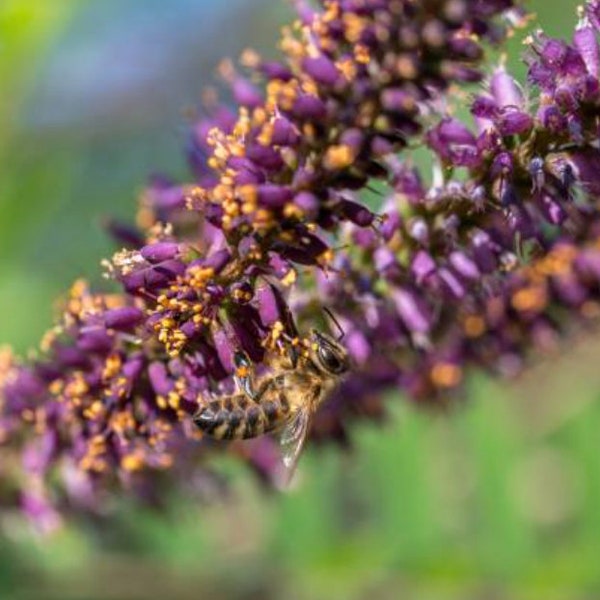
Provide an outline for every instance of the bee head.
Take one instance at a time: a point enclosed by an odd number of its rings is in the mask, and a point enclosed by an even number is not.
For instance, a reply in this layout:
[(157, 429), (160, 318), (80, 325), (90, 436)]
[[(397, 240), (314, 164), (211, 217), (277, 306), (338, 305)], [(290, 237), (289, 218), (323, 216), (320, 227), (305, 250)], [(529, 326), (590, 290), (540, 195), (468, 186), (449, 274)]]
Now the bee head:
[(329, 376), (339, 376), (345, 373), (349, 368), (349, 358), (346, 349), (337, 341), (328, 335), (317, 331), (313, 329), (310, 334), (311, 350), (311, 360), (320, 371)]

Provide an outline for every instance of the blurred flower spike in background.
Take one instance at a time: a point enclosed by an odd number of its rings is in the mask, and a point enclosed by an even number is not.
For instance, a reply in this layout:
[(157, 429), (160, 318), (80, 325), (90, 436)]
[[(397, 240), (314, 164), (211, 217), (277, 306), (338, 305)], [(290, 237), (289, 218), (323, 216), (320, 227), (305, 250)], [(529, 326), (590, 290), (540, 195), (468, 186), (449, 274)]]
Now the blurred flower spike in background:
[[(516, 82), (501, 60), (491, 63), (485, 52), (528, 23), (522, 8), (510, 0), (331, 0), (316, 4), (297, 0), (298, 20), (282, 33), (282, 62), (264, 60), (254, 51), (245, 51), (238, 66), (225, 60), (219, 70), (238, 109), (208, 90), (200, 119), (191, 128), (187, 150), (195, 181), (184, 184), (154, 177), (141, 198), (136, 227), (112, 221), (108, 228), (124, 248), (104, 263), (110, 291), (100, 294), (78, 280), (64, 300), (64, 314), (26, 362), (5, 351), (0, 362), (0, 439), (6, 453), (20, 458), (20, 467), (4, 473), (0, 491), (4, 506), (19, 506), (46, 530), (58, 525), (61, 511), (107, 511), (109, 494), (124, 488), (144, 501), (158, 503), (174, 484), (200, 494), (211, 480), (207, 458), (218, 447), (198, 433), (190, 417), (208, 397), (233, 391), (234, 355), (242, 349), (263, 373), (268, 371), (268, 357), (302, 341), (311, 327), (326, 329), (325, 307), (339, 319), (353, 363), (352, 373), (316, 416), (312, 434), (319, 439), (345, 442), (347, 424), (354, 416), (381, 417), (383, 392), (396, 388), (417, 402), (445, 406), (462, 386), (467, 370), (480, 369), (510, 378), (521, 371), (530, 355), (553, 352), (563, 334), (600, 314), (599, 112), (600, 108), (599, 55), (600, 1), (586, 2), (571, 41), (552, 39), (539, 30), (526, 39), (527, 81)], [(229, 445), (268, 481), (273, 478), (278, 457), (270, 439)], [(415, 167), (415, 149), (430, 153), (430, 172)], [(458, 110), (458, 103), (470, 106), (469, 118)]]

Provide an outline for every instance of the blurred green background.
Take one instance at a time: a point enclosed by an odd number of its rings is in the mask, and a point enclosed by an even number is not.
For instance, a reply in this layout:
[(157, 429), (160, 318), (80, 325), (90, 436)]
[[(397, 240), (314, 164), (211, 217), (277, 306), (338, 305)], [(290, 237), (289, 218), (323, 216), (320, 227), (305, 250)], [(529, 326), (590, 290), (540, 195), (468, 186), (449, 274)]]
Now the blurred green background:
[[(0, 597), (68, 600), (178, 598), (335, 599), (374, 598), (462, 599), (479, 598), (542, 599), (600, 598), (600, 376), (597, 371), (600, 343), (590, 339), (571, 342), (567, 355), (542, 364), (511, 386), (474, 377), (469, 386), (469, 402), (448, 416), (422, 414), (390, 397), (391, 420), (384, 428), (364, 423), (354, 429), (352, 453), (310, 448), (302, 462), (298, 486), (286, 495), (267, 494), (242, 468), (225, 460), (219, 468), (230, 477), (234, 493), (224, 504), (190, 505), (175, 497), (167, 515), (129, 509), (105, 532), (84, 525), (68, 527), (48, 539), (40, 539), (17, 519), (0, 517)], [(220, 56), (237, 56), (243, 47), (274, 48), (279, 25), (290, 15), (284, 3), (275, 0), (0, 0), (0, 341), (23, 351), (34, 345), (51, 321), (53, 300), (80, 274), (99, 281), (99, 261), (113, 250), (99, 223), (109, 214), (133, 219), (137, 194), (149, 173), (163, 171), (184, 178), (185, 108), (194, 105)], [(575, 21), (576, 0), (530, 2), (547, 32), (568, 36)], [(514, 64), (522, 48), (517, 38), (509, 46)]]

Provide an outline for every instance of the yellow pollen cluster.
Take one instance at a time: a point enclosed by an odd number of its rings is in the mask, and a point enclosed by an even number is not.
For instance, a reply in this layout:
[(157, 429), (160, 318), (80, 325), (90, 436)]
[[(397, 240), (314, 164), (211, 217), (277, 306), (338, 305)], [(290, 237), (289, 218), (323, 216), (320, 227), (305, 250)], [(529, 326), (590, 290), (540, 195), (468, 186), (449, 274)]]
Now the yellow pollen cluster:
[(234, 133), (229, 135), (217, 128), (211, 129), (207, 137), (207, 142), (213, 149), (213, 153), (209, 161), (209, 166), (214, 169), (223, 169), (230, 157), (242, 157), (245, 153), (245, 146), (241, 137), (246, 134), (249, 126), (247, 112), (244, 112), (234, 129)]
[(353, 45), (357, 44), (363, 34), (366, 24), (365, 19), (354, 13), (350, 12), (345, 12), (342, 18), (342, 22), (344, 27), (344, 36), (349, 43)]
[(110, 387), (107, 387), (104, 391), (106, 397), (114, 396), (118, 398), (123, 398), (127, 395), (128, 389), (128, 382), (127, 378), (123, 376), (119, 376), (114, 379)]
[(242, 302), (246, 302), (250, 301), (253, 297), (252, 292), (238, 288), (232, 291), (232, 297), (237, 301)]
[(122, 361), (120, 355), (115, 353), (107, 357), (103, 371), (102, 375), (102, 379), (106, 381), (114, 379), (120, 372), (122, 367)]
[(210, 197), (207, 190), (196, 185), (188, 187), (185, 192), (185, 198), (186, 208), (189, 210), (202, 210), (207, 202), (208, 202)]
[(241, 378), (245, 378), (246, 377), (250, 374), (250, 369), (246, 366), (241, 366), (236, 369), (236, 375)]
[(187, 342), (187, 338), (181, 329), (179, 329), (177, 324), (172, 318), (165, 318), (155, 325), (154, 328), (158, 335), (158, 340), (165, 345), (166, 350), (170, 357), (177, 357)]
[(561, 245), (554, 249), (545, 257), (535, 262), (532, 266), (533, 276), (541, 276), (542, 278), (564, 274), (570, 272), (573, 262), (576, 259), (578, 252), (575, 247), (568, 245)]
[(578, 254), (577, 249), (572, 245), (561, 244), (552, 250), (544, 257), (523, 269), (524, 273), (529, 281), (528, 285), (516, 291), (511, 298), (511, 304), (516, 310), (524, 312), (539, 312), (545, 309), (549, 301), (548, 278), (567, 275), (571, 272), (573, 264)]
[(272, 211), (264, 208), (260, 208), (254, 213), (254, 217), (252, 225), (254, 230), (257, 232), (264, 234), (275, 226), (276, 226), (277, 222)]
[(62, 329), (60, 326), (56, 326), (51, 329), (45, 332), (42, 337), (39, 345), (41, 352), (49, 352), (58, 338), (62, 334)]
[(291, 286), (296, 282), (297, 278), (297, 273), (295, 269), (291, 268), (281, 279), (281, 282), (283, 286), (287, 287)]
[[(106, 297), (94, 295), (90, 292), (88, 283), (85, 280), (81, 279), (75, 282), (70, 290), (64, 306), (64, 321), (67, 325), (74, 319), (82, 319), (90, 315), (100, 312), (106, 303)], [(52, 337), (53, 333), (58, 335), (62, 332), (60, 326), (50, 331), (50, 337), (44, 341), (45, 345), (52, 343)]]
[(176, 391), (172, 391), (168, 394), (168, 398), (167, 400), (169, 407), (173, 409), (174, 410), (178, 410), (180, 406), (181, 398), (181, 397)]
[[(142, 197), (135, 218), (136, 225), (142, 230), (147, 231), (155, 222), (157, 217), (155, 211), (149, 206), (146, 204), (150, 201), (143, 196)], [(112, 266), (110, 261), (104, 260), (101, 263), (103, 267), (107, 270), (107, 276), (111, 275), (111, 270)]]
[(260, 65), (261, 61), (261, 57), (255, 49), (251, 48), (245, 48), (240, 57), (240, 64), (248, 68), (256, 69)]
[(337, 69), (343, 74), (344, 78), (348, 81), (352, 81), (356, 78), (358, 71), (357, 66), (355, 61), (349, 58), (345, 58), (340, 60), (335, 63)]
[(106, 471), (108, 465), (105, 457), (106, 451), (106, 441), (104, 435), (97, 435), (89, 440), (86, 455), (80, 460), (79, 467), (85, 471), (98, 472), (98, 473)]
[(447, 362), (440, 362), (433, 366), (430, 373), (431, 381), (439, 388), (453, 388), (457, 386), (461, 383), (463, 376), (462, 370), (458, 365)]
[(316, 261), (319, 266), (324, 267), (328, 266), (333, 260), (335, 255), (333, 249), (329, 248), (323, 252), (318, 256), (317, 255)]
[(305, 213), (298, 205), (291, 203), (287, 203), (283, 210), (283, 213), (286, 218), (293, 218), (299, 220), (305, 219)]
[(351, 166), (356, 157), (355, 152), (350, 146), (342, 144), (343, 145), (334, 145), (329, 147), (326, 152), (324, 158), (324, 164), (327, 169), (332, 170), (341, 170)]
[(49, 384), (48, 389), (50, 393), (51, 394), (55, 396), (59, 396), (62, 394), (64, 387), (64, 381), (61, 379), (56, 379)]
[(357, 63), (363, 64), (367, 64), (370, 62), (371, 58), (369, 49), (365, 46), (361, 44), (357, 44), (354, 49), (354, 56)]
[(84, 409), (83, 414), (84, 418), (91, 420), (97, 419), (105, 414), (105, 408), (102, 402), (98, 400), (96, 400), (88, 407)]
[(284, 82), (279, 80), (272, 80), (267, 85), (267, 106), (274, 109), (278, 107), (284, 110), (291, 110), (298, 97), (299, 85), (297, 80), (292, 80), (288, 82)]
[(164, 241), (170, 239), (173, 235), (173, 225), (170, 223), (164, 223), (159, 221), (154, 223), (148, 230), (147, 235), (147, 243), (154, 243)]
[(89, 295), (89, 289), (88, 285), (86, 281), (82, 279), (79, 279), (74, 282), (69, 291), (69, 298), (73, 300), (79, 300)]
[(254, 213), (258, 207), (258, 194), (256, 186), (248, 184), (248, 185), (239, 186), (236, 191), (237, 195), (241, 202), (241, 212), (246, 215)]
[(191, 287), (197, 290), (203, 290), (210, 282), (214, 280), (215, 274), (214, 268), (210, 267), (195, 266), (189, 269), (189, 283)]
[(546, 307), (548, 300), (548, 294), (545, 286), (541, 285), (532, 285), (519, 290), (512, 296), (511, 303), (514, 308), (521, 312), (540, 312)]
[(466, 335), (470, 338), (475, 338), (479, 337), (484, 334), (486, 330), (486, 326), (485, 322), (483, 318), (477, 315), (470, 315), (466, 317), (463, 323), (463, 327)]
[(174, 310), (183, 312), (189, 310), (189, 304), (185, 301), (180, 300), (177, 298), (169, 298), (167, 295), (163, 294), (158, 297), (157, 302), (158, 306), (159, 306), (165, 310)]
[(120, 435), (125, 436), (136, 430), (136, 423), (134, 418), (130, 411), (126, 410), (117, 411), (112, 413), (110, 419), (110, 429)]
[(74, 405), (79, 405), (89, 390), (89, 386), (85, 380), (83, 373), (77, 371), (73, 373), (72, 378), (66, 383), (64, 389), (64, 396), (72, 401)]
[(140, 450), (126, 455), (121, 458), (121, 467), (126, 471), (130, 472), (134, 472), (142, 470), (145, 466), (145, 462), (144, 457)]
[(271, 327), (271, 329), (269, 333), (266, 337), (263, 342), (263, 346), (268, 350), (273, 351), (277, 349), (281, 349), (281, 344), (282, 336), (285, 331), (285, 327), (281, 321), (276, 321)]
[(309, 41), (311, 34), (318, 37), (319, 47), (326, 51), (333, 50), (335, 46), (335, 42), (330, 35), (330, 23), (339, 21), (341, 16), (341, 10), (338, 0), (330, 0), (326, 4), (326, 8), (325, 12), (316, 16), (310, 29), (305, 28), (305, 36)]
[(262, 145), (267, 147), (272, 145), (272, 141), (275, 127), (274, 121), (269, 121), (263, 125), (260, 133), (257, 138), (257, 141)]

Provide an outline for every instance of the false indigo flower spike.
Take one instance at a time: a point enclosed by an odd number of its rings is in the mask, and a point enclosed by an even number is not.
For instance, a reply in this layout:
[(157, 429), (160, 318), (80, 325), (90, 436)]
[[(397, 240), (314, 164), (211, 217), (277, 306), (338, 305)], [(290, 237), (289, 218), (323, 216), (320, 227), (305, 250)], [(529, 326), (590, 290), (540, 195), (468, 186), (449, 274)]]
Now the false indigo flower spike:
[[(237, 113), (213, 103), (190, 133), (189, 156), (196, 180), (184, 186), (156, 177), (142, 197), (137, 223), (144, 236), (106, 262), (107, 276), (122, 286), (115, 294), (95, 294), (78, 282), (65, 301), (64, 317), (44, 340), (33, 361), (0, 360), (0, 443), (23, 458), (33, 493), (0, 497), (0, 502), (19, 500), (26, 512), (46, 525), (54, 523), (53, 506), (95, 510), (96, 499), (118, 487), (154, 498), (184, 474), (186, 480), (207, 472), (205, 445), (190, 419), (202, 402), (237, 388), (236, 356), (247, 355), (260, 373), (268, 372), (272, 354), (289, 353), (312, 326), (325, 327), (322, 306), (327, 306), (342, 325), (355, 368), (315, 419), (315, 436), (346, 441), (348, 420), (355, 415), (380, 417), (382, 392), (393, 387), (421, 402), (437, 403), (461, 387), (466, 369), (481, 368), (507, 377), (518, 373), (532, 349), (547, 353), (568, 325), (600, 315), (600, 215), (593, 199), (600, 193), (598, 42), (600, 12), (598, 0), (587, 0), (571, 43), (538, 33), (528, 44), (526, 82), (516, 82), (505, 65), (493, 69), (484, 62), (484, 41), (501, 42), (505, 32), (500, 17), (516, 18), (519, 7), (509, 0), (329, 0), (314, 5), (296, 0), (302, 27), (286, 30), (282, 43), (285, 60), (266, 62), (253, 52), (245, 52), (240, 70), (227, 61), (220, 69), (239, 107)], [(484, 71), (493, 73), (471, 104), (474, 123), (436, 112), (454, 108), (449, 87), (481, 79)], [(273, 451), (266, 439), (236, 449), (266, 478), (274, 477)], [(408, 145), (429, 147), (435, 183), (403, 154)], [(376, 200), (367, 206), (361, 193), (367, 189)]]

